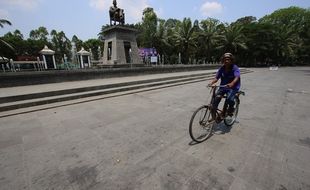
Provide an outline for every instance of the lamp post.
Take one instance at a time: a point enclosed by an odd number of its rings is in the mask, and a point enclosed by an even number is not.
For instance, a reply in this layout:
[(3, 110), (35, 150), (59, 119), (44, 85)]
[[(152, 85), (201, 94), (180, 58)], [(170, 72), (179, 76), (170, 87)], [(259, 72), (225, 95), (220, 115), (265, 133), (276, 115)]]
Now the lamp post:
[(129, 51), (130, 61), (130, 67), (132, 70), (132, 51), (130, 47)]

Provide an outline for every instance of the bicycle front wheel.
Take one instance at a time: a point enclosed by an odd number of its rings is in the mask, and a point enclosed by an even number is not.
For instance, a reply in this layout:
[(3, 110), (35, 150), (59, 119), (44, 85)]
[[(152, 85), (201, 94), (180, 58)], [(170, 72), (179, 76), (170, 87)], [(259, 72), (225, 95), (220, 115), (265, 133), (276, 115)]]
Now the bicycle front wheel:
[(236, 97), (234, 101), (235, 101), (234, 112), (232, 114), (225, 117), (224, 122), (226, 126), (231, 126), (235, 123), (238, 113), (239, 108), (240, 100)]
[(189, 133), (192, 140), (199, 143), (205, 141), (212, 133), (213, 128), (214, 120), (212, 122), (212, 117), (211, 110), (209, 106), (204, 105), (204, 106), (199, 107), (193, 114), (190, 121), (189, 128)]

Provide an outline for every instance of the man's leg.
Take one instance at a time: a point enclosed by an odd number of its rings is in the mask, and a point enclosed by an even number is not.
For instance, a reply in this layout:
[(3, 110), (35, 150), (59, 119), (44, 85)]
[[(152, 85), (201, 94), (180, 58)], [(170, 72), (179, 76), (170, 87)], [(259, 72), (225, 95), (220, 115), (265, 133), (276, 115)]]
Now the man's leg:
[(235, 101), (235, 96), (237, 92), (237, 90), (229, 89), (228, 93), (227, 91), (227, 96), (226, 100), (228, 105), (228, 114), (233, 113), (234, 109), (235, 102), (234, 99)]
[(219, 104), (221, 100), (225, 93), (226, 92), (222, 89), (219, 89), (216, 93), (212, 103), (212, 114), (213, 118), (216, 118), (216, 112)]

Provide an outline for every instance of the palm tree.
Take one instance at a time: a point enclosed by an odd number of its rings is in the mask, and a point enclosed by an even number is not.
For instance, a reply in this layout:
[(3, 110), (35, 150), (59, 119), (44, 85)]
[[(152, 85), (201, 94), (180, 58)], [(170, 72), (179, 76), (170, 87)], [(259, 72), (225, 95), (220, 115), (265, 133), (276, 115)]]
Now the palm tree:
[(161, 19), (158, 20), (159, 24), (157, 27), (157, 29), (155, 35), (154, 46), (159, 54), (160, 56), (161, 54), (160, 60), (161, 58), (160, 62), (164, 61), (163, 60), (162, 57), (163, 54), (166, 58), (167, 56), (167, 50), (170, 49), (171, 49), (171, 45), (169, 42), (169, 36), (168, 29), (166, 26), (166, 21)]
[[(10, 25), (12, 25), (10, 21), (4, 19), (0, 19), (0, 27), (3, 28), (5, 24)], [(0, 37), (0, 43), (2, 43), (11, 49), (14, 50), (14, 48), (8, 43), (2, 39)]]
[(265, 64), (266, 63), (270, 61), (274, 57), (273, 46), (275, 37), (276, 39), (276, 34), (274, 30), (274, 26), (270, 24), (266, 23), (262, 23), (254, 22), (247, 24), (243, 25), (243, 27), (242, 32), (245, 37), (246, 47), (247, 45), (248, 49), (243, 49), (239, 50), (238, 55), (241, 61), (242, 59), (241, 65), (249, 66), (253, 66), (258, 64), (259, 63)]
[(295, 48), (296, 50), (301, 44), (301, 40), (293, 27), (286, 26), (282, 25), (284, 26), (280, 27), (276, 30), (277, 32), (277, 34), (275, 42), (275, 48), (278, 61), (278, 62), (286, 64), (289, 60), (289, 58), (294, 58), (296, 54)]
[(4, 26), (4, 24), (12, 25), (10, 21), (4, 19), (0, 19), (0, 27), (3, 28)]
[(64, 59), (64, 54), (65, 54), (70, 57), (71, 53), (70, 51), (71, 49), (71, 43), (69, 39), (68, 39), (63, 31), (57, 32), (56, 30), (52, 30), (50, 34), (51, 34), (52, 38), (51, 42), (52, 42), (54, 48), (55, 48), (56, 53), (55, 59), (56, 57), (56, 62), (59, 63)]
[(177, 24), (176, 30), (174, 34), (176, 45), (179, 49), (179, 50), (182, 55), (182, 62), (183, 64), (187, 64), (189, 62), (189, 58), (190, 52), (196, 45), (195, 41), (196, 37), (195, 33), (196, 27), (193, 26), (190, 18), (184, 18), (182, 22), (178, 25)]
[(153, 9), (154, 8), (148, 7), (143, 10), (142, 27), (142, 32), (141, 34), (143, 43), (141, 45), (144, 47), (154, 47), (155, 36), (158, 22), (158, 19), (156, 14)]
[(246, 40), (244, 35), (242, 33), (242, 26), (236, 25), (231, 25), (225, 28), (221, 37), (220, 40), (221, 45), (217, 48), (222, 50), (222, 52), (230, 52), (234, 54), (236, 54), (237, 53), (239, 49), (247, 49), (247, 47), (245, 41)]
[(201, 29), (201, 33), (200, 33), (198, 42), (202, 44), (199, 45), (201, 46), (200, 50), (202, 50), (205, 58), (206, 58), (206, 61), (213, 61), (212, 58), (212, 54), (216, 48), (219, 40), (222, 37), (220, 33), (221, 25), (220, 21), (212, 18), (208, 18), (210, 19), (202, 20), (200, 23)]
[(48, 39), (48, 36), (49, 34), (46, 28), (42, 26), (40, 27), (39, 28), (35, 30), (31, 30), (29, 35), (30, 37), (30, 39), (43, 41), (43, 42), (47, 43)]
[(177, 26), (181, 25), (181, 21), (176, 19), (171, 19), (171, 18), (167, 20), (166, 21), (163, 27), (165, 28), (165, 30), (164, 41), (167, 42), (167, 43), (164, 50), (165, 58), (165, 62), (169, 64), (174, 64), (178, 63), (178, 59), (179, 51), (178, 47), (175, 46), (176, 42), (175, 33)]

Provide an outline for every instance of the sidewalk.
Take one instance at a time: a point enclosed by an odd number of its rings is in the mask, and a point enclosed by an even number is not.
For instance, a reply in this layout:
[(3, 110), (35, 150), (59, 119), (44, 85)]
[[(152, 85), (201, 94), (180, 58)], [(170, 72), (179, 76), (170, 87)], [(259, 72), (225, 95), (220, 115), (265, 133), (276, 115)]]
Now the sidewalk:
[(23, 86), (3, 88), (0, 89), (0, 98), (5, 97), (20, 95), (37, 93), (63, 90), (79, 88), (97, 86), (102, 85), (113, 84), (117, 84), (126, 82), (141, 81), (146, 80), (159, 79), (169, 77), (174, 77), (191, 75), (200, 74), (205, 74), (203, 73), (209, 74), (216, 71), (217, 70), (211, 70), (196, 71), (184, 72), (167, 73), (161, 74), (154, 74), (134, 76), (127, 77), (113, 78), (106, 78), (102, 79), (88, 80), (69, 82), (55, 83), (35, 85)]

